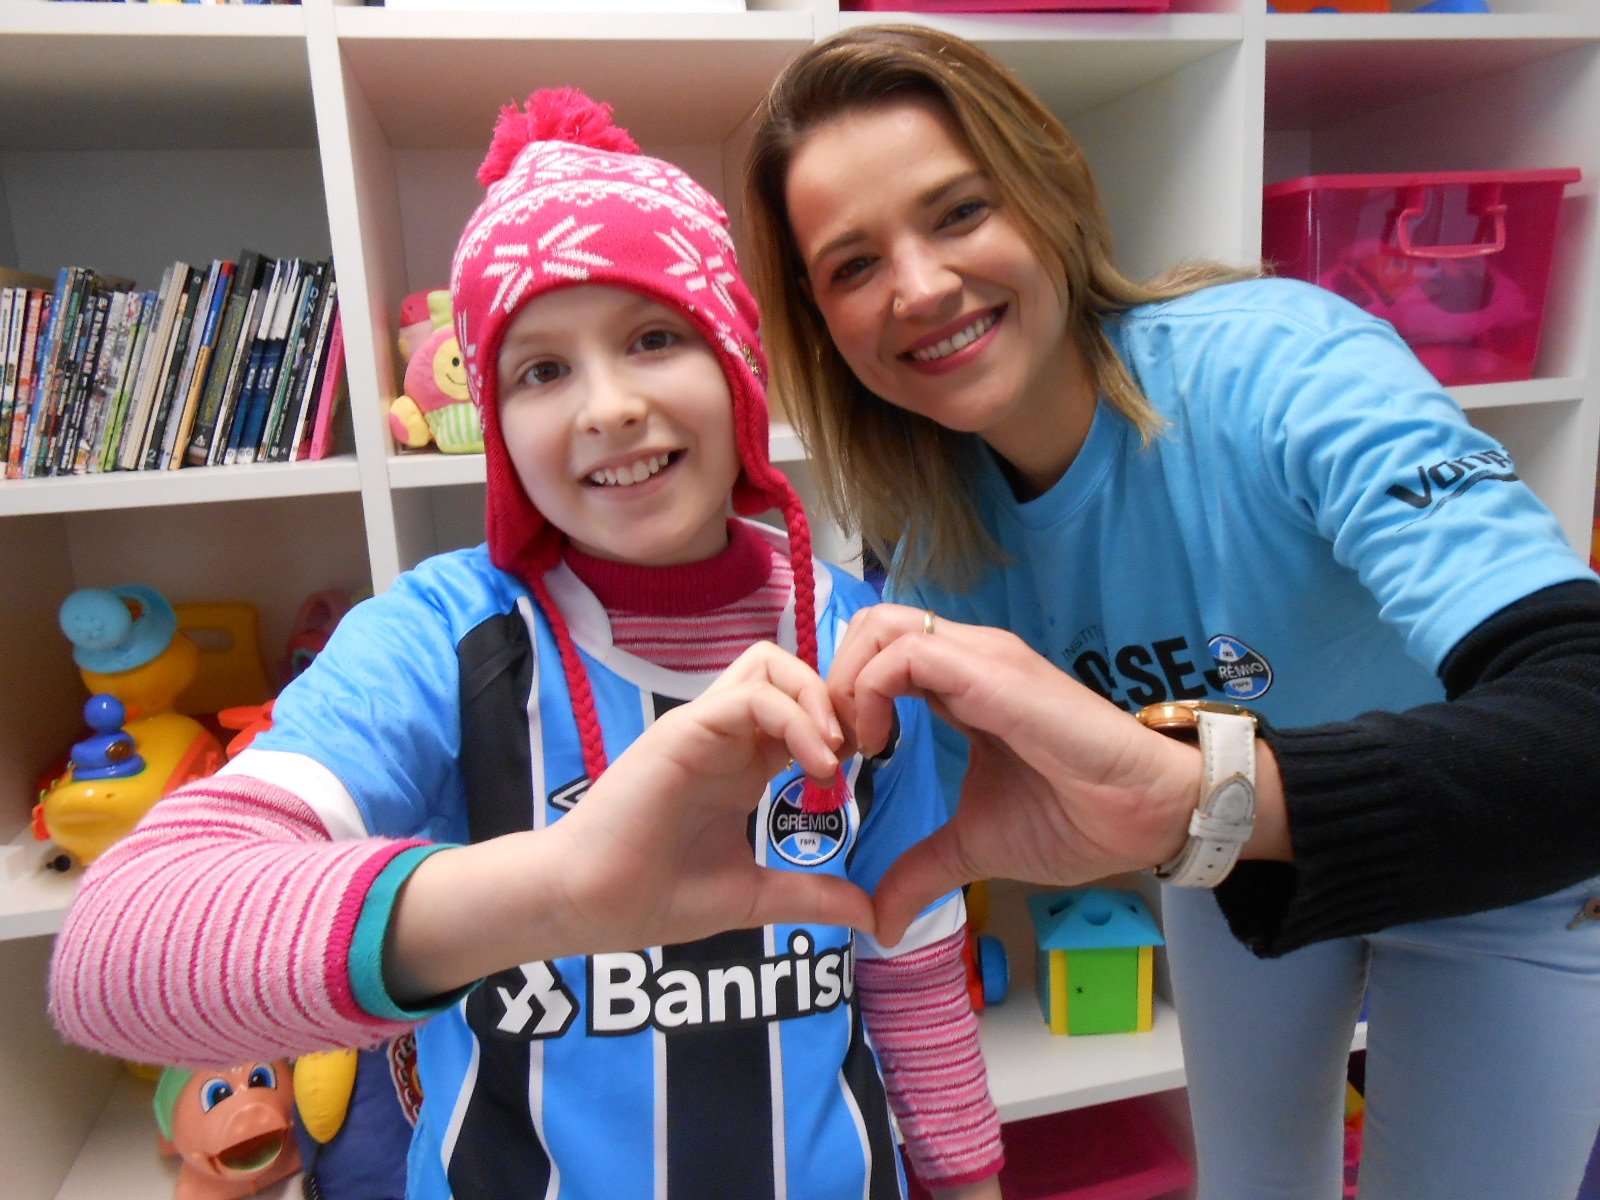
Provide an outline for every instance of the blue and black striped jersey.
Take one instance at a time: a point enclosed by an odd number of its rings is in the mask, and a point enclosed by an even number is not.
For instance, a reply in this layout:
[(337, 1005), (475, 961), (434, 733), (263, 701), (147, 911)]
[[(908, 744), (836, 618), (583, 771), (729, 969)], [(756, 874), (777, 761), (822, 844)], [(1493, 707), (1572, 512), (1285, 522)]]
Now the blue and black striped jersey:
[[(773, 925), (686, 944), (520, 965), (493, 975), (418, 1031), (418, 1055), (424, 1102), (410, 1159), (409, 1195), (420, 1200), (538, 1197), (785, 1197), (882, 1199), (902, 1196), (904, 1183), (882, 1082), (854, 997), (854, 958), (884, 951), (844, 927)], [(316, 759), (348, 795), (309, 796), (332, 828), (460, 841), (543, 827), (581, 801), (586, 786), (577, 731), (554, 638), (522, 585), (491, 566), (482, 548), (433, 558), (351, 613), (311, 670), (278, 700), (274, 728), (252, 747)], [(872, 888), (892, 860), (944, 820), (924, 705), (902, 701), (897, 744), (883, 758), (846, 764), (852, 800), (835, 814), (805, 814), (798, 803), (802, 779), (793, 771), (771, 782), (751, 821), (756, 860), (777, 869), (828, 872)], [(604, 611), (577, 579), (560, 567), (549, 579), (589, 673), (609, 757), (618, 755), (663, 711), (698, 694), (715, 676), (667, 672), (612, 646)], [(823, 670), (851, 613), (875, 597), (859, 580), (820, 568), (818, 606)], [(959, 894), (935, 904), (895, 953), (916, 949), (956, 930), (963, 917)]]

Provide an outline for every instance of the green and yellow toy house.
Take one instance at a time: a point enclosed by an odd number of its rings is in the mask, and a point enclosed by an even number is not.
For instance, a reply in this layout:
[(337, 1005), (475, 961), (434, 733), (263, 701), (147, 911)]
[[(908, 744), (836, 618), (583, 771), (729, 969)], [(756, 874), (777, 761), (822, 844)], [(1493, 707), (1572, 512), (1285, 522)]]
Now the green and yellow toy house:
[(1040, 1007), (1053, 1034), (1068, 1034), (1149, 1031), (1153, 1017), (1153, 947), (1165, 943), (1157, 923), (1138, 892), (1086, 888), (1032, 895), (1027, 899), (1038, 947), (1037, 982)]

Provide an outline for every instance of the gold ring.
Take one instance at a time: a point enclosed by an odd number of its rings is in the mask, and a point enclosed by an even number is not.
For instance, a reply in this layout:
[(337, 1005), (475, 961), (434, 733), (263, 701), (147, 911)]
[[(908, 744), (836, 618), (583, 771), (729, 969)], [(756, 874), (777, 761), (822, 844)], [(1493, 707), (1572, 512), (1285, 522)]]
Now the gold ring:
[(933, 610), (927, 609), (924, 615), (923, 633), (930, 635), (934, 633), (937, 619)]

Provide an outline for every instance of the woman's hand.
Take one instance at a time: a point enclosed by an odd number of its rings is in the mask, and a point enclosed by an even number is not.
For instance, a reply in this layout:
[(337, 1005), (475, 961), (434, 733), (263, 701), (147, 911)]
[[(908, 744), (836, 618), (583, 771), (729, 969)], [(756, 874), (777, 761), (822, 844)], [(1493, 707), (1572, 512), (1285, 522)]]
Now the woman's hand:
[(419, 866), (401, 892), (385, 953), (385, 976), (392, 996), (403, 1003), (442, 993), (505, 967), (551, 958), (690, 941), (729, 929), (779, 922), (818, 922), (874, 929), (873, 906), (866, 894), (842, 878), (758, 867), (748, 836), (749, 819), (770, 779), (791, 759), (819, 781), (833, 779), (843, 739), (823, 681), (800, 660), (768, 642), (748, 649), (702, 696), (667, 712), (615, 761), (568, 814), (546, 828), (437, 852)]
[(1201, 764), (1198, 749), (1146, 729), (1133, 717), (1069, 677), (1008, 632), (939, 619), (928, 633), (924, 611), (882, 604), (857, 614), (832, 665), (828, 682), (835, 710), (864, 752), (879, 749), (889, 734), (894, 696), (923, 695), (937, 713), (970, 738), (970, 760), (957, 811), (945, 826), (911, 849), (887, 872), (875, 896), (879, 939), (891, 945), (925, 904), (966, 881), (996, 877), (1067, 886), (1163, 862), (1181, 850), (1198, 793)]

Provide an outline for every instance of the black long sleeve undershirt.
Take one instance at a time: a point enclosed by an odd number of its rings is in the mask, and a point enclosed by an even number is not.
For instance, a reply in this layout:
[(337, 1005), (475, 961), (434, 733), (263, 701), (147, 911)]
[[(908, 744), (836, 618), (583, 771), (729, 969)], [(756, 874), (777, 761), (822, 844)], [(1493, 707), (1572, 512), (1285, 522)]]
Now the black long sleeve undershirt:
[(1215, 892), (1234, 933), (1260, 957), (1273, 957), (1327, 938), (1368, 933), (1400, 923), (1467, 914), (1532, 899), (1600, 874), (1600, 584), (1579, 580), (1540, 590), (1494, 614), (1457, 644), (1439, 670), (1448, 700), (1397, 713), (1371, 712), (1341, 724), (1261, 732), (1276, 756), (1284, 785), (1295, 862), (1242, 862)]

